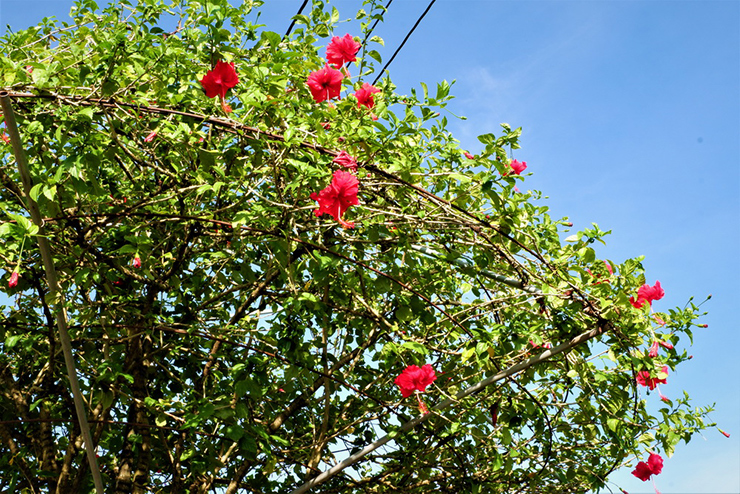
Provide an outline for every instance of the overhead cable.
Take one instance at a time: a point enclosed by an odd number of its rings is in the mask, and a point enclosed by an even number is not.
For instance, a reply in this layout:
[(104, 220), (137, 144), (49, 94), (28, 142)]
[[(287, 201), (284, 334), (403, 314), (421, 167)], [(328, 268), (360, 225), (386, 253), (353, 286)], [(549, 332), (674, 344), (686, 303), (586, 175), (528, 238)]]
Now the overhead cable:
[(417, 27), (426, 15), (436, 1), (437, 0), (432, 0), (427, 7), (418, 19), (389, 60), (385, 65), (379, 72), (372, 84), (375, 85), (382, 75), (383, 73), (393, 61), (397, 55), (403, 47)]
[(299, 9), (297, 13), (293, 18), (291, 23), (283, 38), (284, 40), (288, 37), (292, 30), (296, 22), (295, 16), (301, 15), (301, 14), (308, 2), (308, 0), (304, 0)]

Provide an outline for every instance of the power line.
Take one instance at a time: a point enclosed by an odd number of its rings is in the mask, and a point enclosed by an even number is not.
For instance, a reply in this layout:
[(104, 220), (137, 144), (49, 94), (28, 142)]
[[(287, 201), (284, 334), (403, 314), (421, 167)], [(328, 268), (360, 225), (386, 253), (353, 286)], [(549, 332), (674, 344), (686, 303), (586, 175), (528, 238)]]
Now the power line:
[(431, 8), (436, 1), (437, 0), (431, 0), (431, 1), (425, 10), (421, 15), (393, 54), (389, 61), (385, 65), (379, 72), (372, 84), (375, 85), (382, 75), (383, 73), (393, 61), (417, 27)]
[(301, 14), (308, 2), (308, 0), (304, 0), (299, 9), (297, 13), (292, 20), (291, 25), (290, 23), (289, 27), (284, 36), (284, 39), (288, 37), (294, 26), (296, 22), (296, 21), (295, 17)]

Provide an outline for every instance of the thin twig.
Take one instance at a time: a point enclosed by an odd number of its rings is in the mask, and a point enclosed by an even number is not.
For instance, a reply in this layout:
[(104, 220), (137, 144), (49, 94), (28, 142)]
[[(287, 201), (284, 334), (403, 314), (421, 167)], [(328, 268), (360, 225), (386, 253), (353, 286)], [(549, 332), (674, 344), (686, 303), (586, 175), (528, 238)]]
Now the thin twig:
[[(603, 320), (595, 329), (584, 333), (554, 348), (549, 349), (538, 355), (523, 361), (482, 380), (452, 397), (432, 407), (432, 411), (440, 411), (445, 409), (464, 398), (482, 390), (487, 386), (502, 379), (508, 378), (524, 370), (583, 343), (603, 333), (610, 326)], [(389, 442), (395, 437), (410, 430), (434, 415), (430, 413), (415, 418), (403, 424), (398, 430), (388, 434), (367, 446), (360, 451), (295, 489), (291, 494), (301, 494), (324, 482), (343, 470), (355, 463), (368, 454)]]

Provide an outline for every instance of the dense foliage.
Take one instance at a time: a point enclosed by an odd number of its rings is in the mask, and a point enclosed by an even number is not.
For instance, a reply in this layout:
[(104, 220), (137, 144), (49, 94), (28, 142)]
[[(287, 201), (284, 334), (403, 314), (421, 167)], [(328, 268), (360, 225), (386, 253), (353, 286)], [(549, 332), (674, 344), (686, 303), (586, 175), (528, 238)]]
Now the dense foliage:
[[(43, 232), (49, 239), (62, 290), (77, 368), (104, 482), (110, 492), (288, 492), (429, 408), (420, 423), (322, 484), (320, 492), (542, 492), (555, 485), (561, 493), (603, 488), (611, 471), (652, 451), (668, 453), (702, 427), (707, 409), (690, 408), (687, 394), (659, 400), (650, 390), (689, 357), (673, 347), (696, 326), (696, 305), (653, 314), (653, 300), (637, 294), (645, 279), (639, 259), (601, 261), (594, 248), (606, 233), (595, 226), (561, 240), (570, 223), (550, 218), (538, 192), (524, 191), (523, 163), (511, 161), (521, 131), (504, 124), (498, 134), (481, 134), (482, 154), (466, 156), (439, 113), (451, 97), (448, 82), (400, 96), (387, 75), (371, 86), (381, 59), (371, 29), (384, 7), (372, 0), (356, 15), (357, 37), (340, 38), (328, 66), (325, 51), (333, 35), (345, 36), (337, 9), (317, 0), (286, 38), (259, 25), (257, 0), (233, 8), (224, 0), (204, 2), (119, 1), (101, 11), (91, 0), (77, 2), (71, 24), (50, 21), (2, 38), (2, 86), (13, 103), (34, 186), (24, 193), (10, 144), (0, 143), (0, 193), (4, 305), (0, 325), (0, 490), (67, 493), (93, 490), (58, 341), (54, 301), (50, 299), (36, 239)], [(518, 364), (518, 371), (442, 408), (436, 406), (487, 377)], [(423, 396), (393, 383), (412, 364), (425, 371)], [(43, 231), (29, 219), (27, 198), (37, 202), (44, 218)], [(360, 47), (355, 61), (340, 58), (355, 42)], [(657, 353), (647, 351), (653, 342), (664, 342)], [(340, 99), (333, 95), (339, 70)], [(552, 345), (551, 358), (536, 358)]]

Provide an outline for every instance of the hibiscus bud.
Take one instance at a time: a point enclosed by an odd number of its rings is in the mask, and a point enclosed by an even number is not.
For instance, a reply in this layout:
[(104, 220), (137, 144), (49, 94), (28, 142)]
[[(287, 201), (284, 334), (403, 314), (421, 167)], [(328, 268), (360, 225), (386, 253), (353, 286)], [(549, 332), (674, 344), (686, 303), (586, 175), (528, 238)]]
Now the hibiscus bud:
[(730, 436), (730, 434), (721, 429), (718, 428), (718, 431), (724, 435), (725, 437), (729, 438)]
[(425, 415), (430, 413), (429, 409), (423, 401), (419, 400), (419, 410), (422, 415)]
[(573, 223), (571, 222), (565, 222), (563, 223), (565, 226), (572, 227), (573, 225)]
[(705, 328), (709, 327), (708, 326), (708, 324), (700, 324), (702, 325), (698, 325), (698, 327)]
[(132, 266), (137, 269), (141, 267), (141, 260), (139, 256), (137, 256), (133, 259), (132, 264)]
[(8, 284), (9, 288), (13, 288), (17, 286), (19, 278), (19, 274), (16, 270), (11, 274), (10, 279)]

